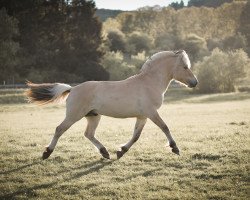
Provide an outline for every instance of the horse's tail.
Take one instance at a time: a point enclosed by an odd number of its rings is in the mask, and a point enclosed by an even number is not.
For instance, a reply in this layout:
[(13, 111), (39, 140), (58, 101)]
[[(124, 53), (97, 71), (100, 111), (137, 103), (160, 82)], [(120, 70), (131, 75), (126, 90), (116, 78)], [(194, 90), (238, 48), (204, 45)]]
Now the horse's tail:
[(35, 84), (31, 82), (27, 82), (27, 85), (29, 88), (25, 93), (28, 98), (28, 101), (32, 103), (36, 103), (42, 105), (47, 104), (52, 102), (56, 102), (66, 98), (66, 97), (69, 93), (72, 87), (70, 85), (58, 83), (49, 83), (39, 84)]

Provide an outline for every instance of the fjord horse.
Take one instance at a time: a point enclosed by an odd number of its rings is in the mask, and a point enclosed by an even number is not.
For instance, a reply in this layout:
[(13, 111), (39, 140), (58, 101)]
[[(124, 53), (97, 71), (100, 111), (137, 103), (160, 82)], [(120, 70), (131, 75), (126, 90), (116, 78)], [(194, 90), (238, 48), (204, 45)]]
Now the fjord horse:
[(170, 83), (173, 79), (178, 81), (190, 87), (195, 87), (198, 83), (197, 79), (190, 69), (191, 66), (189, 58), (184, 50), (178, 51), (163, 51), (155, 54), (148, 59), (142, 66), (140, 73), (121, 81), (91, 81), (85, 82), (74, 87), (66, 84), (57, 83), (47, 84), (35, 84), (28, 82), (29, 89), (26, 93), (30, 102), (34, 102), (40, 104), (45, 104), (59, 100), (67, 97), (66, 104), (66, 114), (65, 118), (60, 125), (56, 128), (55, 133), (50, 143), (43, 153), (42, 159), (47, 159), (54, 150), (60, 136), (76, 122), (84, 117), (87, 119), (87, 127), (84, 135), (96, 146), (103, 157), (109, 159), (110, 157), (109, 153), (99, 140), (95, 138), (95, 131), (102, 115), (118, 118), (130, 118), (132, 117), (137, 118), (132, 138), (117, 151), (117, 159), (121, 158), (139, 138), (143, 128), (148, 118), (154, 122), (165, 134), (169, 142), (172, 152), (179, 155), (179, 150), (172, 136), (168, 127), (159, 115), (157, 111), (161, 106), (163, 102), (165, 93)]

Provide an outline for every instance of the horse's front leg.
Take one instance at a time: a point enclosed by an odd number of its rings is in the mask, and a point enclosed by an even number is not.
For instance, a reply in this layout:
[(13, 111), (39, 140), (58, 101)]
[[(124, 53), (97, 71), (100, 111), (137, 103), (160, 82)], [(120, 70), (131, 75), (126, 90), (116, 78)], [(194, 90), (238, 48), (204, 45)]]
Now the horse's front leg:
[(133, 135), (131, 139), (128, 143), (123, 146), (122, 146), (120, 151), (117, 151), (117, 159), (121, 158), (131, 147), (139, 138), (141, 134), (143, 128), (147, 120), (147, 118), (137, 118), (136, 124), (135, 126)]
[(170, 147), (172, 148), (172, 152), (178, 155), (180, 155), (180, 152), (176, 144), (176, 143), (171, 135), (171, 134), (168, 127), (163, 120), (162, 120), (157, 111), (156, 111), (149, 117), (160, 129), (161, 127), (161, 129), (165, 134), (166, 135), (169, 142)]
[(102, 115), (98, 115), (96, 116), (86, 117), (86, 118), (88, 122), (86, 130), (84, 136), (89, 139), (98, 149), (101, 155), (105, 158), (110, 159), (110, 156), (108, 152), (104, 146), (96, 139), (94, 135), (95, 135), (95, 131), (99, 123), (101, 116)]

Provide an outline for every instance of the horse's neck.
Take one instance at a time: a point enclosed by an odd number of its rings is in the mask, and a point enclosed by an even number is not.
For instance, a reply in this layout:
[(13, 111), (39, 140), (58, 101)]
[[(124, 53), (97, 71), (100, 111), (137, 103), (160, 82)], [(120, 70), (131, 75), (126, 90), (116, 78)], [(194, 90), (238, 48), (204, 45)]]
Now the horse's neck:
[[(143, 76), (147, 77), (147, 80), (149, 80), (153, 87), (161, 93), (161, 94), (165, 93), (172, 79), (172, 70), (170, 66), (169, 65), (166, 71), (166, 67), (158, 66), (151, 67), (149, 66), (148, 68), (143, 70), (142, 73)], [(161, 65), (164, 65), (164, 63), (161, 63)], [(154, 64), (153, 62), (152, 65)]]

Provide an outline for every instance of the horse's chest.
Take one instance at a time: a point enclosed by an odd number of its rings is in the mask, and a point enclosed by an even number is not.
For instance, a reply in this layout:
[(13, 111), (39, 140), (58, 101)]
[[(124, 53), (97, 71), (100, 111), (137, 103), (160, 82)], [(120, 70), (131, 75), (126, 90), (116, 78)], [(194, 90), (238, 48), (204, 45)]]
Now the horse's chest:
[(155, 96), (151, 96), (149, 99), (148, 105), (146, 106), (151, 107), (157, 108), (157, 109), (161, 107), (162, 104), (164, 99), (164, 95), (153, 95)]

